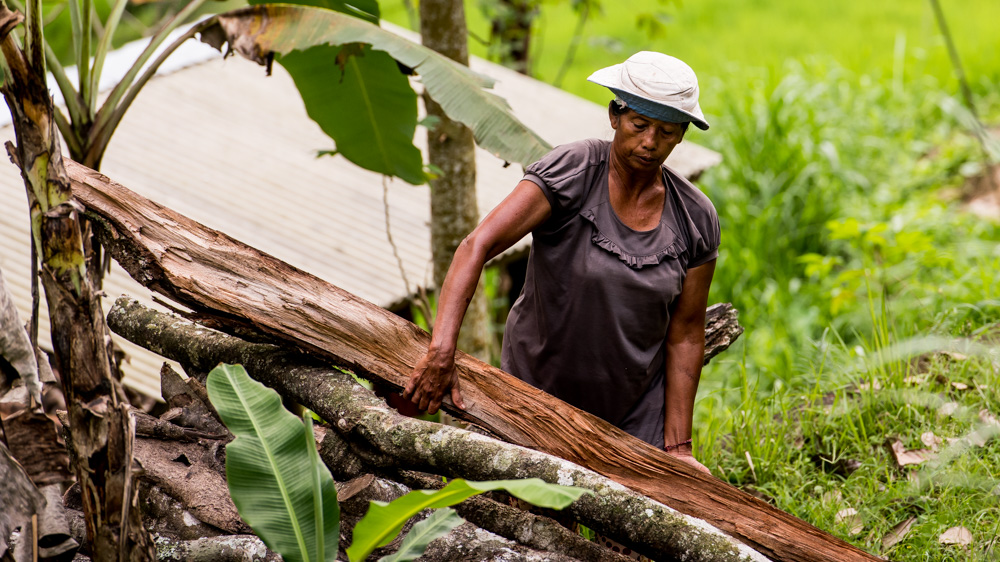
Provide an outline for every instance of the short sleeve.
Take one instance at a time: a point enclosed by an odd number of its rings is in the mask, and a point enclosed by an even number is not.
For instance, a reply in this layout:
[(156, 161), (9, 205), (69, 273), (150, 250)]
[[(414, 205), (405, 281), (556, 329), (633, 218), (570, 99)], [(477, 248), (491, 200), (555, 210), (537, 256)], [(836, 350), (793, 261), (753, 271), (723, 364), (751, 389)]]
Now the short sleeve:
[(528, 166), (523, 178), (539, 186), (551, 206), (552, 214), (549, 220), (541, 226), (543, 230), (554, 230), (580, 211), (582, 206), (594, 184), (594, 176), (601, 167), (604, 157), (600, 142), (586, 140), (558, 146), (538, 161)]
[(688, 259), (687, 264), (688, 269), (697, 267), (718, 258), (721, 239), (721, 234), (718, 214), (711, 200), (700, 190), (687, 180), (669, 168), (665, 168), (667, 172), (667, 178), (672, 182), (684, 211), (682, 218), (678, 217), (679, 223), (686, 226), (688, 242), (687, 255)]
[(695, 223), (701, 233), (700, 242), (693, 245), (691, 249), (691, 255), (688, 264), (688, 269), (697, 267), (718, 258), (721, 241), (721, 230), (717, 213), (713, 206), (708, 210), (709, 212), (702, 213), (702, 221), (695, 221)]

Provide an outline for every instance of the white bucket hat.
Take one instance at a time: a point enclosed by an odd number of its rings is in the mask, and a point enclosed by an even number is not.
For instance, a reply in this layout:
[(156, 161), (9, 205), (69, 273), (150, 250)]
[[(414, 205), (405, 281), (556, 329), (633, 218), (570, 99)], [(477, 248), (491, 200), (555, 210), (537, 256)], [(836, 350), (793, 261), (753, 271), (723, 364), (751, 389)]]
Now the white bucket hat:
[(625, 62), (598, 70), (588, 77), (588, 81), (607, 87), (628, 107), (645, 116), (667, 122), (692, 122), (700, 129), (707, 130), (709, 126), (698, 103), (699, 91), (696, 74), (686, 63), (674, 57), (657, 52), (641, 51), (628, 58)]

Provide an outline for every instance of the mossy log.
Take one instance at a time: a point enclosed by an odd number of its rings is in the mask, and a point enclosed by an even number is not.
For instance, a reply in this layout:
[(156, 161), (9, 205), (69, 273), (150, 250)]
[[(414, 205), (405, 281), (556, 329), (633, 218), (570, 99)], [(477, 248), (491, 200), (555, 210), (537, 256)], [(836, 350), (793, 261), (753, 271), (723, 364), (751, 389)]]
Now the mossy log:
[[(188, 373), (205, 373), (221, 362), (243, 365), (252, 377), (317, 413), (352, 447), (352, 452), (369, 464), (398, 467), (475, 480), (513, 479), (538, 477), (548, 482), (579, 486), (595, 491), (566, 508), (579, 522), (657, 560), (719, 561), (766, 560), (763, 556), (738, 543), (706, 523), (687, 516), (596, 473), (554, 456), (514, 445), (462, 429), (405, 417), (388, 407), (385, 402), (357, 383), (351, 375), (325, 366), (308, 357), (269, 344), (251, 343), (148, 308), (130, 298), (120, 297), (108, 315), (108, 324), (115, 333), (145, 348), (180, 363)], [(329, 439), (323, 439), (323, 449), (333, 445)], [(329, 463), (327, 451), (323, 451), (324, 460)]]
[[(85, 205), (103, 242), (123, 267), (142, 284), (191, 308), (200, 317), (231, 328), (240, 326), (327, 359), (362, 376), (371, 377), (400, 390), (429, 343), (429, 335), (411, 323), (311, 275), (144, 198), (78, 164), (68, 164), (75, 196)], [(461, 411), (446, 403), (449, 412), (490, 431), (506, 441), (546, 452), (587, 467), (670, 507), (708, 522), (774, 559), (837, 561), (877, 560), (871, 555), (721, 481), (700, 472), (594, 416), (581, 411), (493, 367), (460, 353), (455, 360), (468, 410)]]

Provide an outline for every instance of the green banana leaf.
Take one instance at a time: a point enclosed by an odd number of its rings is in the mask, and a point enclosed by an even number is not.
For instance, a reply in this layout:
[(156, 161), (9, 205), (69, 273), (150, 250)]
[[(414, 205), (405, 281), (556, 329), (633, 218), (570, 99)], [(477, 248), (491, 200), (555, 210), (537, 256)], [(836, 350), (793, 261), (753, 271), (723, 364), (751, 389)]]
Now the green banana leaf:
[(339, 510), (334, 482), (327, 468), (319, 460), (313, 439), (311, 419), (304, 422), (285, 410), (277, 393), (250, 378), (243, 367), (223, 364), (210, 371), (207, 382), (209, 397), (225, 424), (236, 437), (226, 448), (226, 471), (231, 496), (241, 516), (267, 545), (289, 562), (321, 562), (336, 559), (339, 540)]
[[(402, 179), (412, 184), (423, 184), (426, 180), (421, 153), (413, 144), (417, 121), (417, 96), (393, 58), (386, 53), (357, 45), (342, 47), (323, 44), (303, 50), (297, 50), (277, 57), (276, 61), (287, 70), (295, 83), (308, 115), (335, 143), (337, 152), (353, 163), (366, 169)], [(370, 0), (350, 4), (336, 0), (292, 0), (289, 4), (322, 8), (347, 14), (378, 26), (380, 12), (377, 2)], [(265, 4), (260, 0), (250, 0), (251, 5)]]
[(375, 549), (386, 545), (396, 537), (407, 520), (424, 509), (449, 507), (486, 491), (503, 490), (514, 496), (538, 506), (561, 510), (583, 495), (593, 492), (585, 489), (546, 483), (537, 477), (532, 479), (473, 482), (457, 479), (453, 480), (445, 487), (436, 491), (413, 491), (387, 504), (382, 502), (371, 502), (368, 512), (357, 524), (353, 531), (353, 542), (346, 552), (352, 562), (364, 560)]
[(378, 562), (409, 562), (421, 556), (432, 541), (446, 534), (465, 521), (455, 511), (449, 508), (442, 508), (434, 511), (430, 516), (414, 525), (404, 539), (397, 552), (381, 558)]
[[(252, 60), (265, 64), (272, 53), (282, 56), (321, 45), (339, 46), (360, 43), (370, 45), (375, 51), (383, 51), (418, 74), (426, 91), (442, 108), (449, 117), (466, 125), (473, 131), (477, 144), (501, 158), (525, 165), (538, 159), (550, 149), (549, 145), (515, 117), (504, 99), (483, 89), (492, 86), (492, 80), (476, 73), (433, 51), (396, 35), (366, 21), (322, 8), (266, 3), (218, 15), (217, 23), (202, 34), (202, 39), (218, 47), (227, 42), (233, 50)], [(345, 144), (334, 138), (341, 152)]]
[(365, 47), (338, 64), (338, 52), (351, 49), (322, 45), (302, 51), (294, 51), (277, 59), (293, 78), (308, 114), (335, 143), (337, 152), (358, 166), (386, 175), (398, 177), (412, 184), (423, 184), (426, 180), (421, 153), (413, 144), (417, 121), (417, 98), (406, 77), (388, 54)]

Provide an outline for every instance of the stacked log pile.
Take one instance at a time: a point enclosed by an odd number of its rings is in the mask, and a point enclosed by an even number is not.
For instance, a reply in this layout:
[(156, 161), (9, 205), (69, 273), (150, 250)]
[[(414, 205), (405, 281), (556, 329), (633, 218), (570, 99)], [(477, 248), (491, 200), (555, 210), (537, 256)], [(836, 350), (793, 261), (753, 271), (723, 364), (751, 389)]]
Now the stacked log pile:
[[(411, 489), (431, 487), (443, 477), (479, 480), (536, 477), (595, 490), (565, 510), (570, 518), (656, 560), (875, 560), (872, 556), (711, 477), (702, 474), (607, 424), (472, 358), (457, 358), (468, 410), (448, 408), (474, 431), (402, 417), (354, 380), (349, 371), (398, 390), (429, 340), (420, 329), (327, 283), (141, 197), (90, 169), (68, 162), (74, 192), (106, 247), (136, 280), (190, 310), (184, 319), (153, 311), (129, 299), (120, 299), (107, 320), (116, 333), (183, 365), (187, 380), (167, 368), (161, 375), (167, 411), (156, 418), (135, 411), (135, 457), (142, 470), (139, 491), (160, 560), (275, 560), (238, 516), (225, 486), (224, 449), (230, 437), (207, 400), (203, 384), (208, 371), (221, 362), (243, 364), (251, 376), (330, 423), (316, 428), (322, 458), (337, 479), (343, 516), (342, 547), (349, 543), (351, 524), (362, 515), (370, 499), (390, 500)], [(587, 541), (546, 517), (524, 512), (489, 498), (476, 498), (458, 509), (469, 522), (431, 545), (425, 560), (488, 559), (552, 560), (621, 560), (623, 556)], [(709, 309), (706, 361), (733, 342), (742, 330), (728, 304)], [(79, 517), (70, 517), (70, 528), (80, 530)], [(70, 492), (66, 505), (77, 507)]]

